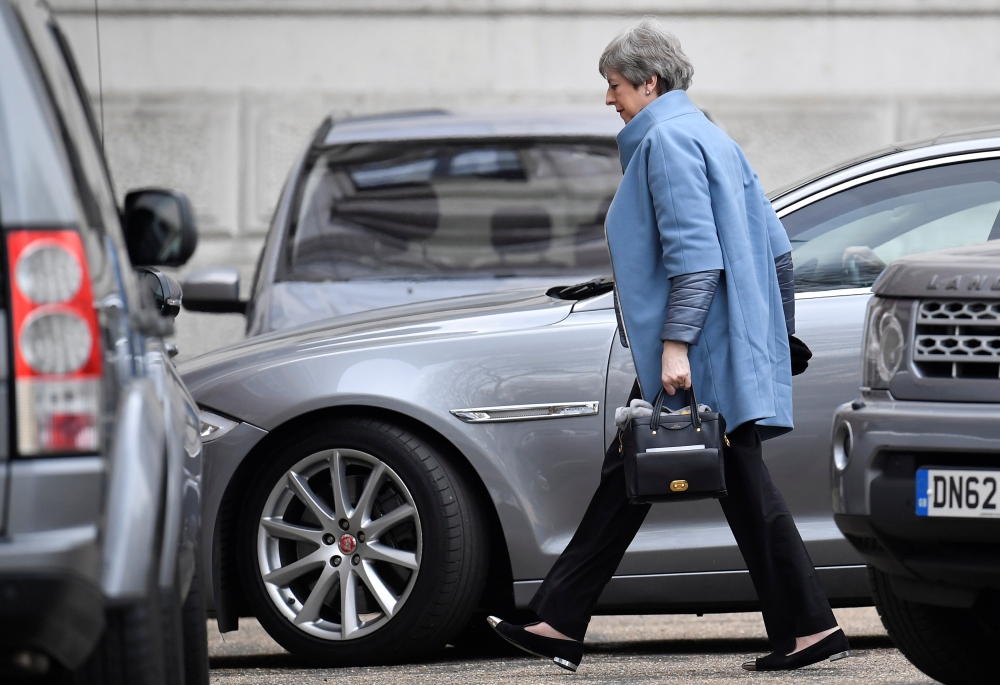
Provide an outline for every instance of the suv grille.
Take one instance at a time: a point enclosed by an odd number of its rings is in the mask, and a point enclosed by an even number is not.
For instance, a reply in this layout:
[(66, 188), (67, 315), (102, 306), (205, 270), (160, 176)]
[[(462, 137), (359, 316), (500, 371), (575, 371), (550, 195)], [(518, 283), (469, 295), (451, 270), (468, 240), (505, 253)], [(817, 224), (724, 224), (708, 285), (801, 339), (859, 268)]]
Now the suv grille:
[(916, 367), (924, 377), (979, 378), (1000, 379), (1000, 302), (948, 300), (927, 300), (920, 303), (917, 315), (913, 351), (913, 360)]

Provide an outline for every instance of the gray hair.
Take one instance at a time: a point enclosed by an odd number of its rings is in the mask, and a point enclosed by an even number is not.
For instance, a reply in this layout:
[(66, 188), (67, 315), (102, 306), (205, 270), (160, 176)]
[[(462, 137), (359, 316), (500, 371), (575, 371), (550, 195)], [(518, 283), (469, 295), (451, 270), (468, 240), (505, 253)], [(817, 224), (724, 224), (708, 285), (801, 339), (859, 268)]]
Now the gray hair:
[(599, 61), (599, 72), (606, 78), (610, 69), (615, 69), (636, 88), (654, 74), (658, 77), (657, 92), (662, 94), (672, 90), (687, 90), (690, 86), (693, 74), (693, 66), (682, 50), (678, 38), (666, 30), (654, 19), (646, 16), (638, 24), (624, 30), (607, 45)]

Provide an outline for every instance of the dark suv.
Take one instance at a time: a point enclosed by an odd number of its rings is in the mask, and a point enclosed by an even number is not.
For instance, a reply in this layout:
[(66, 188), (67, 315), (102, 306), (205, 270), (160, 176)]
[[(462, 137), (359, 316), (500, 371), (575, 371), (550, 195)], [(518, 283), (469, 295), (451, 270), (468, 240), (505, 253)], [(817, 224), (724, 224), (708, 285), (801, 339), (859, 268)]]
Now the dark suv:
[[(875, 602), (887, 630), (901, 651), (922, 671), (948, 685), (997, 682), (994, 650), (1000, 647), (1000, 339), (1000, 240), (908, 257), (892, 262), (875, 285), (868, 311), (863, 350), (863, 385), (859, 399), (838, 409), (833, 426), (833, 498), (836, 523), (867, 562)], [(1000, 212), (1000, 203), (992, 202), (984, 211)], [(1000, 177), (979, 184), (999, 186)]]
[[(184, 196), (160, 189), (130, 192), (121, 215), (116, 204), (95, 121), (67, 43), (42, 1), (0, 0), (0, 437), (0, 681), (34, 677), (92, 683), (208, 683), (204, 605), (197, 575), (202, 460), (197, 409), (176, 373), (163, 339), (180, 304), (177, 286), (151, 266), (183, 264), (197, 241), (190, 206)], [(147, 265), (138, 275), (133, 266)]]

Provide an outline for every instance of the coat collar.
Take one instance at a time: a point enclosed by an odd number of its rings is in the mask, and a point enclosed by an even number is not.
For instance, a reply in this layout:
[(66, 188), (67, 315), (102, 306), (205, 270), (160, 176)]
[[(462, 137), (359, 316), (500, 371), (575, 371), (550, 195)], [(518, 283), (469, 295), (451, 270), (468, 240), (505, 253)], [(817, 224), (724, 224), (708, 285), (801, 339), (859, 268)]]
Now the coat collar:
[(627, 168), (631, 159), (648, 132), (656, 123), (685, 114), (695, 113), (699, 111), (689, 98), (685, 90), (674, 90), (659, 96), (637, 114), (617, 135), (621, 162), (623, 170)]

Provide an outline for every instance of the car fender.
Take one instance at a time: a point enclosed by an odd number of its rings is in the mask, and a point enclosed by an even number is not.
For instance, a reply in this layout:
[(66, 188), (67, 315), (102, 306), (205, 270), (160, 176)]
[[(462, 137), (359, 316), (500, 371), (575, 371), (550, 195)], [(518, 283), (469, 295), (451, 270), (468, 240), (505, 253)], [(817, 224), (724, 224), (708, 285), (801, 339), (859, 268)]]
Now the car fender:
[[(451, 412), (464, 408), (594, 401), (603, 407), (607, 364), (615, 329), (613, 312), (584, 313), (567, 320), (527, 329), (479, 331), (472, 337), (466, 335), (380, 340), (380, 344), (346, 349), (334, 343), (295, 344), (284, 340), (282, 354), (265, 354), (239, 364), (231, 357), (209, 373), (199, 368), (190, 385), (200, 405), (272, 433), (302, 416), (324, 411), (379, 410), (399, 414), (419, 423), (443, 437), (469, 462), (488, 492), (505, 533), (508, 549), (517, 551), (514, 578), (541, 577), (551, 562), (549, 558), (564, 546), (585, 506), (571, 482), (580, 476), (587, 481), (580, 487), (595, 487), (604, 450), (604, 424), (598, 409), (594, 415), (551, 421), (521, 421), (469, 425)], [(552, 490), (546, 497), (535, 496), (539, 488)]]
[[(206, 487), (203, 500), (203, 519), (215, 525), (202, 527), (201, 545), (202, 579), (207, 609), (217, 612), (220, 631), (236, 630), (237, 606), (233, 604), (235, 596), (242, 592), (236, 574), (224, 570), (225, 557), (232, 553), (231, 542), (223, 542), (223, 531), (233, 522), (227, 518), (239, 514), (239, 508), (223, 516), (223, 502), (233, 497), (234, 477), (270, 433), (245, 422), (221, 438), (206, 445)], [(299, 413), (272, 432), (279, 435), (294, 425), (300, 425), (303, 417), (315, 416), (373, 414), (401, 416), (410, 424), (416, 423), (448, 442), (467, 461), (490, 495), (492, 505), (500, 521), (502, 543), (510, 547), (512, 533), (516, 537), (518, 533), (530, 535), (531, 525), (527, 514), (510, 495), (510, 485), (502, 472), (488, 456), (481, 453), (483, 447), (464, 437), (461, 432), (424, 407), (400, 401), (392, 397), (357, 394), (315, 398), (298, 406)], [(235, 496), (241, 498), (241, 490), (237, 486)]]
[(105, 596), (112, 601), (127, 601), (143, 597), (146, 593), (152, 565), (159, 557), (154, 542), (161, 539), (157, 528), (163, 508), (165, 473), (165, 427), (162, 407), (153, 382), (148, 378), (139, 378), (132, 381), (122, 393), (110, 455), (110, 469), (102, 583)]

